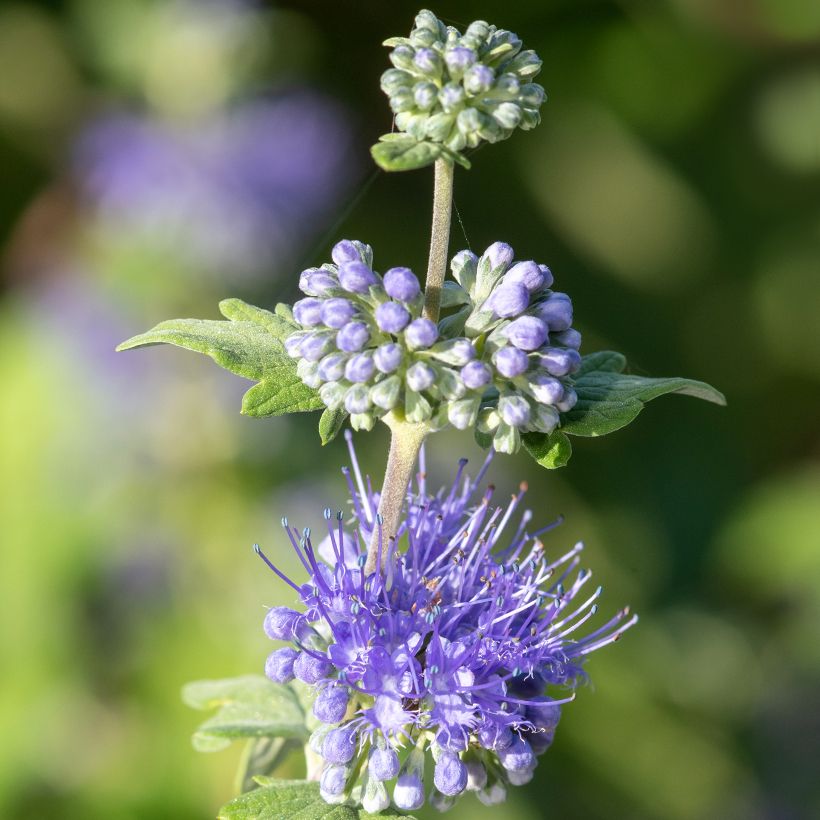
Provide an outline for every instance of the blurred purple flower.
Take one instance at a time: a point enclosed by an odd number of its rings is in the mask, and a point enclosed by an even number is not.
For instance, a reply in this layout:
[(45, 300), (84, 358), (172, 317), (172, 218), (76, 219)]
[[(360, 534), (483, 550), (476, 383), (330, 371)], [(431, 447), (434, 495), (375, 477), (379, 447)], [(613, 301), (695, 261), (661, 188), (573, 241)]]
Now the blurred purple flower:
[(135, 233), (139, 239), (179, 254), (183, 261), (206, 273), (252, 275), (291, 264), (357, 176), (351, 159), (352, 129), (343, 108), (311, 91), (295, 90), (272, 97), (254, 100), (184, 124), (166, 122), (132, 111), (110, 113), (94, 122), (77, 138), (72, 165), (81, 189), (105, 227)]

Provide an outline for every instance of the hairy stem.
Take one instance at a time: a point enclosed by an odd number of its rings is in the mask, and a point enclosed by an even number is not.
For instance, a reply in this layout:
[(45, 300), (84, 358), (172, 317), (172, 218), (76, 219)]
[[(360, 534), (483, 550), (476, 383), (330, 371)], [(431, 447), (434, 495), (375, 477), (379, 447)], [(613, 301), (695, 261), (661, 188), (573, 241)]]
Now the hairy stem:
[(386, 555), (390, 539), (396, 537), (408, 486), (412, 478), (419, 451), (429, 428), (424, 424), (415, 424), (404, 421), (395, 411), (384, 418), (391, 430), (391, 441), (384, 481), (382, 487), (378, 511), (382, 524), (374, 528), (369, 546), (365, 574), (370, 574), (376, 570), (379, 562), (379, 543), (381, 534), (381, 557), (383, 562)]
[(434, 193), (431, 238), (425, 289), (424, 315), (435, 323), (439, 320), (442, 286), (444, 281), (447, 267), (451, 218), (454, 169), (453, 163), (445, 159), (439, 159), (435, 163)]
[[(391, 442), (378, 511), (382, 525), (374, 528), (369, 546), (365, 572), (369, 574), (379, 569), (379, 544), (381, 532), (382, 561), (386, 555), (390, 539), (396, 537), (404, 502), (421, 445), (429, 429), (425, 424), (408, 423), (397, 409), (384, 418), (391, 431)], [(429, 258), (425, 287), (424, 316), (434, 322), (439, 320), (442, 288), (447, 269), (452, 203), (454, 164), (448, 160), (440, 159), (435, 162), (433, 209)]]

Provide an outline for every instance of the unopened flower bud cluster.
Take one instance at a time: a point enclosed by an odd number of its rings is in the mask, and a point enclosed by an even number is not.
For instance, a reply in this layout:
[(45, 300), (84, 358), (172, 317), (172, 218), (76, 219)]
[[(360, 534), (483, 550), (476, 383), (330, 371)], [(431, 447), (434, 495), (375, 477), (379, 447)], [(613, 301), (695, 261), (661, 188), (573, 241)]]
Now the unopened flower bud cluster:
[(410, 36), (389, 39), (385, 44), (394, 47), (389, 57), (394, 67), (383, 74), (380, 85), (388, 96), (397, 128), (419, 139), (442, 143), (454, 152), (476, 147), (482, 140), (493, 143), (509, 137), (516, 128), (533, 129), (540, 121), (539, 109), (545, 98), (544, 88), (530, 80), (540, 72), (541, 62), (533, 50), (522, 50), (522, 42), (515, 34), (480, 21), (472, 22), (463, 34), (453, 27), (444, 25), (432, 12), (424, 10), (418, 14)]
[(306, 385), (317, 389), (327, 407), (349, 411), (354, 429), (371, 429), (376, 419), (399, 407), (409, 422), (467, 429), (477, 424), (480, 432), (491, 437), (495, 450), (515, 453), (525, 432), (551, 433), (560, 423), (559, 413), (571, 410), (577, 399), (570, 376), (580, 366), (580, 335), (572, 327), (572, 304), (566, 294), (551, 292), (552, 275), (547, 267), (531, 261), (514, 263), (512, 247), (496, 242), (479, 258), (468, 250), (456, 254), (451, 265), (456, 281), (446, 283), (443, 301), (445, 309), (457, 308), (437, 324), (422, 316), (423, 296), (417, 277), (406, 267), (393, 267), (382, 276), (372, 269), (372, 249), (360, 242), (343, 240), (332, 249), (333, 263), (306, 270), (301, 275), (300, 288), (307, 296), (293, 306), (293, 316), (302, 329), (286, 339), (286, 351), (298, 360), (297, 373)]

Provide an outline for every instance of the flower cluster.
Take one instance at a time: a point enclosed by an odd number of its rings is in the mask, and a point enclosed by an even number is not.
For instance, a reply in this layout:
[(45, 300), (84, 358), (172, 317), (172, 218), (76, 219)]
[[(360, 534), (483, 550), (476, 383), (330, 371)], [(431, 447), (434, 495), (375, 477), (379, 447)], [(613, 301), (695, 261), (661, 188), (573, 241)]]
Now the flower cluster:
[(539, 109), (545, 98), (544, 88), (530, 81), (540, 71), (541, 62), (533, 50), (522, 51), (522, 41), (514, 34), (479, 20), (470, 24), (463, 35), (455, 28), (446, 26), (429, 10), (418, 13), (410, 38), (392, 38), (384, 44), (394, 47), (389, 58), (394, 67), (383, 74), (380, 85), (390, 100), (397, 128), (419, 139), (442, 143), (454, 152), (477, 146), (482, 140), (493, 143), (508, 138), (516, 128), (533, 129), (540, 121)]
[(428, 494), (422, 453), (417, 488), (408, 492), (406, 512), (397, 538), (380, 544), (381, 570), (365, 576), (363, 551), (377, 523), (378, 496), (361, 475), (351, 446), (352, 471), (345, 470), (354, 510), (352, 533), (327, 509), (328, 534), (315, 545), (310, 532), (283, 525), (309, 577), (297, 584), (260, 555), (295, 592), (302, 610), (274, 606), (266, 615), (264, 627), (269, 638), (290, 642), (268, 656), (266, 674), (283, 684), (295, 678), (313, 688), (316, 726), (308, 745), (324, 760), (320, 789), (327, 802), (352, 801), (375, 813), (392, 803), (401, 810), (415, 810), (425, 801), (424, 766), (428, 749), (434, 760), (432, 803), (444, 810), (465, 790), (474, 790), (487, 805), (504, 800), (507, 787), (530, 781), (539, 756), (551, 745), (563, 704), (574, 698), (571, 691), (584, 677), (582, 666), (587, 654), (618, 639), (637, 620), (624, 609), (605, 624), (583, 636), (578, 629), (596, 614), (600, 588), (588, 596), (582, 593), (591, 573), (579, 567), (581, 543), (561, 557), (549, 557), (540, 537), (557, 523), (531, 530), (531, 512), (516, 517), (526, 486), (504, 507), (492, 505), (493, 489), (479, 492), (490, 458), (473, 481), (465, 477), (463, 461), (451, 488)]
[(434, 409), (465, 396), (467, 390), (457, 370), (476, 358), (476, 350), (468, 339), (441, 340), (438, 325), (421, 315), (423, 296), (418, 279), (410, 269), (398, 266), (386, 271), (383, 277), (373, 270), (372, 248), (360, 242), (343, 240), (335, 245), (332, 252), (333, 263), (302, 272), (299, 287), (307, 296), (293, 305), (294, 320), (304, 329), (291, 335), (284, 344), (289, 355), (300, 360), (296, 371), (305, 384), (318, 389), (323, 402), (330, 408), (344, 407), (350, 414), (353, 429), (371, 429), (375, 420), (401, 404), (408, 421), (419, 423), (432, 419)]
[(580, 365), (580, 335), (572, 327), (572, 305), (567, 294), (551, 292), (552, 275), (547, 267), (528, 260), (513, 264), (514, 251), (506, 243), (493, 243), (480, 258), (468, 250), (458, 253), (451, 263), (456, 282), (445, 283), (442, 302), (449, 314), (437, 324), (421, 315), (423, 298), (418, 280), (409, 268), (393, 267), (382, 276), (373, 270), (372, 248), (360, 242), (343, 240), (332, 249), (333, 263), (305, 270), (299, 284), (306, 297), (293, 305), (294, 320), (302, 327), (286, 340), (286, 351), (298, 360), (297, 373), (307, 385), (318, 389), (323, 402), (330, 408), (343, 408), (350, 413), (353, 429), (370, 429), (376, 419), (399, 407), (408, 421), (440, 428), (449, 423), (461, 430), (477, 425), (499, 451), (516, 452), (524, 432), (550, 433), (559, 425), (561, 412), (569, 411), (577, 399), (570, 377)]

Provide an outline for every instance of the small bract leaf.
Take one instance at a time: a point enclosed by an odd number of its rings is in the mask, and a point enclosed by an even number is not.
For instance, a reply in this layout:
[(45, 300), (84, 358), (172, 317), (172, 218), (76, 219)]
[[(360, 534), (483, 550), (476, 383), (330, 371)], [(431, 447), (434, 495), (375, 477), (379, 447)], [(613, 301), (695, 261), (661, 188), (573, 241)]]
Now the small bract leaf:
[(187, 684), (182, 691), (183, 701), (191, 707), (202, 710), (218, 709), (217, 713), (198, 728), (192, 739), (194, 747), (199, 751), (216, 751), (228, 746), (233, 739), (256, 737), (282, 737), (305, 738), (308, 734), (305, 724), (305, 716), (294, 691), (288, 686), (277, 684), (262, 676), (251, 675), (231, 679), (198, 681)]
[(322, 445), (328, 444), (335, 438), (342, 428), (349, 414), (342, 408), (334, 409), (326, 408), (322, 414), (319, 421), (319, 431)]
[(371, 147), (371, 154), (378, 165), (386, 171), (403, 171), (419, 169), (432, 164), (442, 155), (442, 146), (435, 143), (417, 140), (412, 136), (401, 134), (391, 134), (381, 138), (382, 141)]
[(523, 435), (522, 440), (525, 448), (538, 464), (547, 469), (555, 469), (565, 466), (568, 462), (572, 454), (572, 446), (566, 435), (559, 429), (548, 435), (541, 433), (530, 433)]

